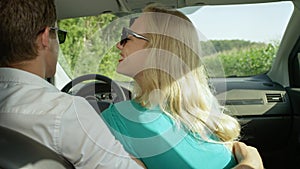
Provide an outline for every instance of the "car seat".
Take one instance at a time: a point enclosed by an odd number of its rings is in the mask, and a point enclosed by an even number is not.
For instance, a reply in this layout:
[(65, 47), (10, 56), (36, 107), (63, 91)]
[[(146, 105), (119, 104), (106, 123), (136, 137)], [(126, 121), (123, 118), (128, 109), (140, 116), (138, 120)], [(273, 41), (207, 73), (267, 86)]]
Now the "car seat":
[(54, 169), (52, 168), (59, 169), (75, 169), (75, 167), (66, 159), (47, 147), (36, 141), (16, 131), (7, 128), (0, 125), (0, 169)]

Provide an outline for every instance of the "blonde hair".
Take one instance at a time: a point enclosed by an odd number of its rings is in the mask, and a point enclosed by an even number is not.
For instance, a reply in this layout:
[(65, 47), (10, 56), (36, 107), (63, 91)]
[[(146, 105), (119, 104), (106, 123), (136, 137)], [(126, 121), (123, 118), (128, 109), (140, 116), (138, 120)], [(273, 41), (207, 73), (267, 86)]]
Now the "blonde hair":
[(201, 53), (200, 44), (196, 29), (188, 18), (183, 14), (176, 10), (167, 9), (151, 5), (145, 8), (141, 17), (144, 17), (145, 21), (144, 23), (146, 28), (145, 35), (149, 40), (147, 47), (149, 54), (146, 64), (146, 68), (139, 77), (138, 86), (135, 88), (136, 92), (135, 100), (144, 106), (149, 107), (153, 105), (159, 105), (164, 112), (169, 116), (178, 124), (183, 126), (191, 132), (204, 138), (208, 138), (211, 133), (215, 134), (221, 142), (234, 141), (240, 136), (240, 125), (236, 119), (223, 113), (223, 108), (213, 94), (210, 87), (204, 66), (201, 61), (200, 57)]

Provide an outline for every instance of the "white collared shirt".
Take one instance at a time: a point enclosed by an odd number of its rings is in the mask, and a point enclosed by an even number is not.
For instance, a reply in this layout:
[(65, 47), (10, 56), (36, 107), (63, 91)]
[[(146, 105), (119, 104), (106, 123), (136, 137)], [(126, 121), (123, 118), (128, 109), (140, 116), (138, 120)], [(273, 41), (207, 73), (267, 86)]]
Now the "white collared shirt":
[(0, 125), (20, 132), (34, 139), (52, 149), (65, 157), (74, 164), (76, 168), (88, 169), (101, 168), (141, 168), (129, 156), (120, 143), (116, 140), (100, 117), (84, 98), (70, 95), (62, 92), (42, 78), (34, 74), (20, 70), (11, 68), (0, 68)]

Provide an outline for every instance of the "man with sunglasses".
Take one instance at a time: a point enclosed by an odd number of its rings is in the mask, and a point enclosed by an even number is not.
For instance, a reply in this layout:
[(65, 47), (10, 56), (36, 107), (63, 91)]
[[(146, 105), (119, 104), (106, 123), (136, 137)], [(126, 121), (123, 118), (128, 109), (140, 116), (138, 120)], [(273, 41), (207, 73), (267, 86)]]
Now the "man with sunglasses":
[(70, 161), (77, 168), (84, 168), (88, 169), (99, 168), (142, 168), (142, 164), (134, 159), (124, 150), (122, 145), (114, 138), (105, 124), (99, 116), (84, 98), (69, 95), (60, 91), (45, 80), (55, 74), (58, 54), (59, 50), (59, 44), (64, 43), (67, 33), (57, 27), (54, 0), (1, 0), (0, 3), (0, 101), (0, 125), (14, 130), (24, 134), (45, 145)]

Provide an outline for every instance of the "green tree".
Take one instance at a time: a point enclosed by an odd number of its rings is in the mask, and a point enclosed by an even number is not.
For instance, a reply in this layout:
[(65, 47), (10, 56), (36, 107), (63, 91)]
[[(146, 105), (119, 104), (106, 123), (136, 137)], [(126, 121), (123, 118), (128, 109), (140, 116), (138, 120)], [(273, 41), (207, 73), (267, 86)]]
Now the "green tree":
[(107, 54), (108, 50), (102, 35), (102, 29), (106, 26), (113, 20), (117, 17), (111, 14), (102, 14), (98, 16), (85, 17), (68, 19), (59, 21), (60, 28), (68, 31), (67, 39), (66, 39), (65, 43), (61, 45), (61, 48), (63, 56), (60, 59), (60, 63), (64, 64), (63, 66), (71, 77), (76, 77), (76, 76), (88, 73), (97, 73), (99, 68), (100, 61), (106, 62), (108, 61), (103, 61), (104, 55)]
[(274, 58), (275, 58), (278, 47), (278, 45), (270, 44), (265, 44), (261, 45), (255, 44), (254, 45), (246, 46), (240, 49), (235, 48), (231, 50), (218, 53), (212, 56), (205, 57), (204, 62), (207, 68), (210, 75), (215, 77), (244, 76), (248, 76), (266, 73), (270, 68)]

